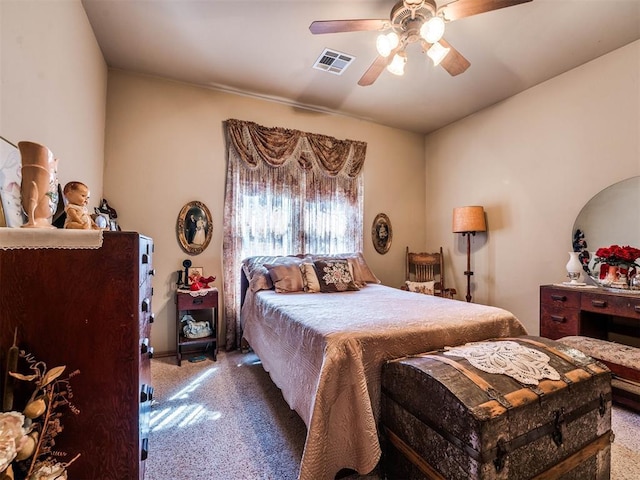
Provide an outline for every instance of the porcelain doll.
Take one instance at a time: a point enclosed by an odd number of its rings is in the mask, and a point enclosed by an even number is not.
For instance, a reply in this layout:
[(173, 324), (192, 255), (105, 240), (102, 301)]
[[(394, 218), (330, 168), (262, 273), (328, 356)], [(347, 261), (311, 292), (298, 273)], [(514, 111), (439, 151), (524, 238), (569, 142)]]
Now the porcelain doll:
[(95, 223), (89, 214), (86, 206), (90, 196), (90, 191), (86, 185), (77, 181), (67, 182), (63, 190), (63, 194), (67, 202), (65, 209), (66, 217), (64, 227), (66, 229), (101, 229)]

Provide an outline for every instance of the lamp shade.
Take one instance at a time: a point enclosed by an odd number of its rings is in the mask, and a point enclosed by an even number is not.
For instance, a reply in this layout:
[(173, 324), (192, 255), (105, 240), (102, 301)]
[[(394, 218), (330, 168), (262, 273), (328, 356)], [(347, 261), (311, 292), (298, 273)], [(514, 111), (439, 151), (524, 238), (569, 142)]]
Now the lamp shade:
[(455, 233), (478, 232), (486, 231), (486, 227), (485, 214), (482, 206), (466, 206), (464, 207), (458, 207), (453, 209), (453, 218), (452, 231)]
[(427, 55), (433, 60), (434, 66), (438, 66), (441, 62), (448, 54), (450, 52), (450, 48), (446, 48), (442, 46), (438, 41), (431, 46), (427, 52)]
[(402, 76), (404, 74), (404, 70), (407, 59), (406, 54), (401, 51), (396, 53), (392, 60), (387, 67), (387, 70), (391, 73), (398, 76)]

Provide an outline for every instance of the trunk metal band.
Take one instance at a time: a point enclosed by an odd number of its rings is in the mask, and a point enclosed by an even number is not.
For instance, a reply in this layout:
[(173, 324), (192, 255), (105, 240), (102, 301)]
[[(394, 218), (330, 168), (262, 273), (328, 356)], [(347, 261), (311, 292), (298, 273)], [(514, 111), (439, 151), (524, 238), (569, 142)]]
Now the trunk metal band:
[[(569, 472), (579, 464), (603, 450), (611, 444), (614, 436), (612, 431), (608, 431), (576, 452), (545, 471), (538, 474), (531, 480), (550, 480), (555, 479), (564, 474)], [(425, 475), (430, 480), (447, 480), (438, 472), (409, 445), (396, 434), (385, 426), (384, 431), (391, 444), (399, 451)]]

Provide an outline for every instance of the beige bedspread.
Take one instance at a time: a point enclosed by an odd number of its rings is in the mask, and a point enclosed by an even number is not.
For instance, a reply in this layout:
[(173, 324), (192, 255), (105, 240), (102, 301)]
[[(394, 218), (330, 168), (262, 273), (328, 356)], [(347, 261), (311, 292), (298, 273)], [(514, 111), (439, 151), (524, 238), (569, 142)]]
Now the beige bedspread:
[(244, 335), (290, 406), (301, 416), (307, 427), (307, 435), (299, 473), (299, 480), (333, 479), (342, 468), (350, 468), (364, 475), (374, 469), (381, 455), (376, 426), (380, 404), (380, 377), (382, 364), (390, 359), (485, 339), (526, 334), (525, 328), (511, 313), (502, 309), (414, 293), (379, 285), (371, 284), (359, 291), (338, 293), (278, 293), (268, 290), (248, 294), (242, 309), (242, 319)]

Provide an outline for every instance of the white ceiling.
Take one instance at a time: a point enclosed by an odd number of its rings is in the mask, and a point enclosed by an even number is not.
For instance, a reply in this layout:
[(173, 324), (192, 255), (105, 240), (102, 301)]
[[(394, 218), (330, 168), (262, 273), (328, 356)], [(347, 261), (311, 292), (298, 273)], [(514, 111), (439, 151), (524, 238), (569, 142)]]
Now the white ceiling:
[[(375, 42), (378, 32), (358, 32), (312, 35), (308, 27), (313, 20), (373, 18), (387, 19), (395, 0), (310, 1), (288, 0), (81, 0), (109, 67), (282, 101), (323, 111), (336, 112), (415, 132), (428, 133), (640, 38), (640, 0), (538, 0), (457, 20), (446, 25), (445, 39), (472, 63), (469, 70), (453, 78), (442, 67), (435, 67), (416, 44), (407, 48), (408, 58), (405, 76), (398, 77), (384, 71), (372, 86), (362, 87), (356, 83), (376, 57)], [(357, 57), (341, 76), (314, 69), (313, 64), (326, 47)]]

